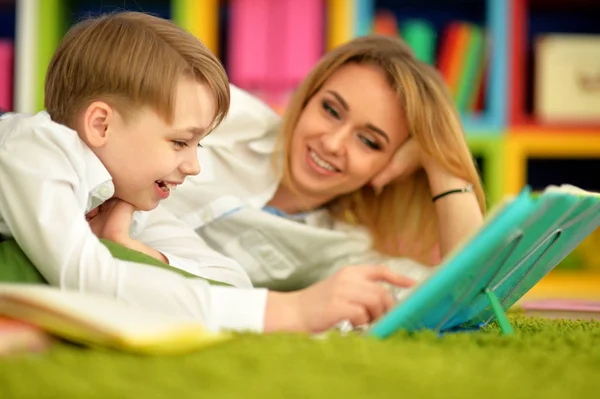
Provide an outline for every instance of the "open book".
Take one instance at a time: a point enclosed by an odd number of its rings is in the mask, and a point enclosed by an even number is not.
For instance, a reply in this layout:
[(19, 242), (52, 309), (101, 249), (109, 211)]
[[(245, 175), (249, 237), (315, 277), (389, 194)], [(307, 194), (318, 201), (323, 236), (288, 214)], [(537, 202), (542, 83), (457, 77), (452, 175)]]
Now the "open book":
[(73, 291), (66, 291), (45, 285), (8, 283), (0, 285), (0, 315), (26, 322), (59, 337), (90, 346), (105, 347), (143, 354), (172, 354), (193, 350), (224, 341), (231, 337), (225, 333), (214, 333), (206, 330), (202, 323), (190, 319), (131, 306), (119, 300), (103, 296)]
[(402, 297), (391, 311), (368, 329), (368, 334), (383, 339), (399, 329), (411, 331), (423, 329), (435, 330), (439, 332), (459, 328), (473, 328), (497, 319), (503, 332), (510, 333), (512, 329), (504, 312), (524, 295), (587, 237), (600, 226), (600, 194), (588, 192), (569, 185), (547, 187), (542, 193), (532, 193), (530, 187), (525, 187), (519, 195), (505, 200), (488, 214), (483, 227), (445, 259), (432, 274)]

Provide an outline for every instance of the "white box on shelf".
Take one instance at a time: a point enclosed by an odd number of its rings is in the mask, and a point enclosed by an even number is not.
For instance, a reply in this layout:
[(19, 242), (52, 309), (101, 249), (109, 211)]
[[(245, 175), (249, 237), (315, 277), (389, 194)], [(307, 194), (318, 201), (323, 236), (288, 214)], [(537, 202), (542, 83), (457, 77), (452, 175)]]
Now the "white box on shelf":
[(600, 35), (566, 34), (545, 34), (537, 38), (535, 42), (534, 103), (534, 111), (538, 119), (547, 122), (574, 122), (579, 123), (600, 122)]

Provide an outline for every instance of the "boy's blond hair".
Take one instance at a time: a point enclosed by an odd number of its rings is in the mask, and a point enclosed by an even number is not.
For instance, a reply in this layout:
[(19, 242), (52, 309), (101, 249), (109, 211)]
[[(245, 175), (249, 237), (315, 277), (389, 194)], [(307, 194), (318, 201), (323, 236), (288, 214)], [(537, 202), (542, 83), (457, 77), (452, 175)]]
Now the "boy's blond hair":
[(168, 20), (137, 12), (119, 12), (85, 20), (72, 27), (63, 38), (49, 65), (45, 83), (45, 108), (53, 120), (73, 128), (81, 112), (95, 100), (105, 101), (118, 110), (126, 120), (135, 114), (135, 110), (143, 106), (150, 106), (168, 123), (172, 123), (177, 82), (182, 76), (188, 76), (208, 84), (214, 95), (217, 109), (210, 128), (215, 129), (227, 114), (230, 98), (228, 77), (220, 61), (203, 43), (189, 33)]

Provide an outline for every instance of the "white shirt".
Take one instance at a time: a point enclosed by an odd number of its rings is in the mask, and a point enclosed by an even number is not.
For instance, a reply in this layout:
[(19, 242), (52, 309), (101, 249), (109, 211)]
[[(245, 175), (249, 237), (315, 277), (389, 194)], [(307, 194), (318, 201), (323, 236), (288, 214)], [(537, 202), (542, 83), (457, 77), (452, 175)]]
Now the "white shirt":
[(254, 289), (247, 275), (238, 263), (212, 250), (187, 226), (160, 207), (150, 212), (136, 212), (131, 231), (132, 237), (163, 253), (172, 265), (195, 275), (231, 284), (235, 287), (210, 285), (205, 280), (185, 277), (161, 268), (115, 259), (93, 233), (85, 219), (85, 214), (111, 197), (115, 191), (111, 177), (101, 162), (73, 130), (52, 121), (47, 113), (41, 112), (35, 115), (4, 114), (0, 120), (0, 236), (14, 238), (25, 253), (49, 283), (60, 288), (105, 294), (133, 304), (201, 320), (212, 330), (226, 329), (262, 331), (267, 292), (263, 289)]
[(163, 203), (171, 212), (194, 228), (201, 237), (217, 251), (235, 259), (246, 269), (255, 285), (280, 290), (289, 290), (305, 287), (330, 275), (343, 266), (359, 264), (385, 264), (397, 271), (417, 280), (425, 278), (433, 269), (404, 258), (395, 258), (382, 255), (372, 250), (370, 235), (363, 229), (334, 220), (325, 209), (311, 212), (300, 222), (265, 212), (263, 208), (272, 197), (279, 183), (273, 167), (273, 155), (281, 117), (256, 97), (232, 85), (231, 90), (231, 107), (228, 116), (218, 128), (201, 142), (204, 148), (198, 154), (202, 172), (198, 175), (190, 178)]

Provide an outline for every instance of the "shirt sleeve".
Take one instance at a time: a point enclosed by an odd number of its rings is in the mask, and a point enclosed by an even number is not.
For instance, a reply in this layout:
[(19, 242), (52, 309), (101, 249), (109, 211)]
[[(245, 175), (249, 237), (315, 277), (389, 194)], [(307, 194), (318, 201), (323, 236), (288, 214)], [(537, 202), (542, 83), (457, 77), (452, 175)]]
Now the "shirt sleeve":
[(144, 216), (132, 238), (139, 240), (148, 246), (162, 253), (168, 260), (170, 265), (197, 276), (229, 284), (239, 288), (251, 288), (252, 284), (248, 275), (236, 261), (219, 253), (211, 248), (192, 228), (169, 212), (160, 204), (156, 209), (149, 212), (144, 212)]
[(230, 89), (231, 96), (230, 107), (227, 117), (222, 122), (213, 132), (202, 140), (203, 146), (207, 148), (214, 147), (222, 147), (229, 148), (236, 143), (241, 141), (245, 142), (262, 137), (270, 133), (274, 126), (279, 125), (281, 118), (277, 112), (259, 98), (231, 84)]
[(155, 267), (115, 259), (93, 233), (85, 219), (78, 193), (81, 188), (81, 182), (77, 171), (84, 166), (74, 154), (79, 149), (65, 144), (66, 140), (44, 128), (30, 129), (4, 140), (0, 148), (0, 214), (20, 247), (50, 284), (62, 288), (111, 296), (131, 304), (193, 318), (202, 322), (211, 330), (231, 329), (236, 330), (262, 331), (267, 292), (259, 289), (212, 286), (202, 279), (186, 278), (174, 272)]
[(425, 265), (424, 265), (408, 257), (393, 257), (381, 254), (378, 251), (370, 250), (353, 257), (351, 264), (361, 264), (384, 265), (386, 266), (396, 273), (403, 275), (412, 279), (417, 283), (421, 282), (430, 276), (437, 268)]

